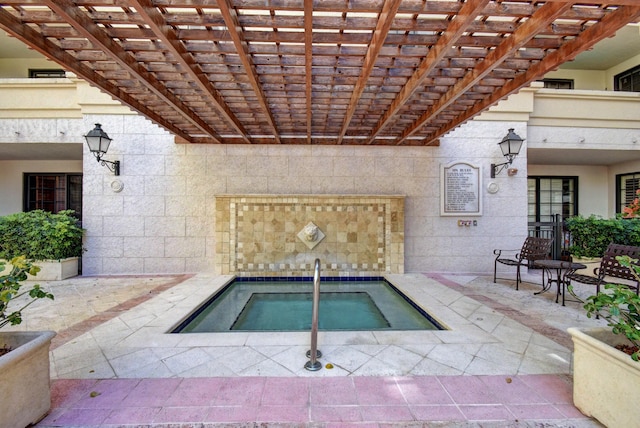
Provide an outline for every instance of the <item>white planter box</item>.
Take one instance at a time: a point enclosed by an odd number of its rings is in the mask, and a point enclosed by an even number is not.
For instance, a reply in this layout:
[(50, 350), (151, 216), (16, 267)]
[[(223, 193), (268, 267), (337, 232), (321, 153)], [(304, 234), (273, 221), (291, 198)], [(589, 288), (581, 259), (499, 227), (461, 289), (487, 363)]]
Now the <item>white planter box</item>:
[(52, 331), (44, 331), (42, 332), (10, 332), (0, 333), (0, 344), (12, 348), (11, 352), (0, 357), (0, 421), (0, 428), (21, 428), (35, 423), (44, 417), (51, 407), (50, 390), (50, 373), (49, 350), (51, 340), (56, 334)]
[(573, 367), (574, 375), (573, 396), (575, 406), (584, 414), (595, 418), (608, 427), (627, 427), (636, 426), (640, 420), (640, 407), (637, 402), (640, 395), (640, 362), (633, 361), (630, 356), (614, 348), (614, 345), (628, 343), (625, 335), (614, 335), (609, 328), (601, 328), (581, 331), (575, 328), (568, 328), (574, 343)]
[[(79, 257), (73, 257), (60, 260), (59, 261), (53, 260), (36, 261), (32, 264), (39, 266), (41, 270), (35, 277), (30, 275), (28, 277), (29, 280), (47, 281), (56, 281), (65, 279), (79, 275), (78, 274)], [(0, 272), (0, 274), (6, 274), (10, 271), (11, 267), (10, 263), (6, 262), (4, 271)]]

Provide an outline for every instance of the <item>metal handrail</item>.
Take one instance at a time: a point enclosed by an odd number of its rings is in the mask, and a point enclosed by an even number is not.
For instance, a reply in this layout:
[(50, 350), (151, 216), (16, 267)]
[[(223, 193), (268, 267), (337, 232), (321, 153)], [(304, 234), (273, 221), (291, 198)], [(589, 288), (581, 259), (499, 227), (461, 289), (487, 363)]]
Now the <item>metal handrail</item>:
[(314, 269), (313, 292), (312, 320), (311, 333), (311, 348), (306, 355), (310, 360), (304, 365), (305, 369), (312, 371), (316, 371), (322, 368), (322, 364), (316, 360), (322, 356), (320, 351), (317, 348), (318, 315), (320, 292), (320, 260), (316, 258)]

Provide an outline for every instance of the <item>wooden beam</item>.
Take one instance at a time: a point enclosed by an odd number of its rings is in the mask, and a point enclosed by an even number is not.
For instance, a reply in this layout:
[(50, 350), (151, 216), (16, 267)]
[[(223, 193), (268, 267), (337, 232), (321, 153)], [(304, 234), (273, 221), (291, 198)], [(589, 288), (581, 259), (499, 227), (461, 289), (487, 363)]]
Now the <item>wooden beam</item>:
[(272, 130), (275, 141), (279, 144), (281, 143), (278, 129), (260, 82), (259, 78), (249, 52), (248, 46), (243, 36), (243, 31), (238, 19), (237, 13), (228, 0), (218, 0), (218, 6), (223, 17), (227, 28), (235, 46), (237, 52), (246, 71), (246, 74), (262, 108), (266, 117), (268, 123)]
[(488, 0), (470, 0), (464, 3), (464, 4), (447, 29), (440, 37), (435, 45), (431, 47), (427, 55), (418, 68), (408, 81), (394, 100), (384, 115), (378, 122), (369, 137), (367, 144), (372, 144), (376, 137), (415, 92), (418, 89), (422, 82), (444, 57), (449, 48), (451, 48), (462, 35), (470, 24), (482, 11), (490, 1)]
[(226, 104), (223, 98), (207, 78), (189, 52), (188, 53), (171, 26), (167, 25), (158, 9), (154, 7), (150, 0), (130, 0), (128, 3), (136, 10), (144, 22), (172, 53), (182, 66), (193, 81), (209, 99), (213, 105), (233, 128), (248, 142), (250, 142), (245, 129), (242, 124)]
[(0, 7), (0, 27), (39, 53), (51, 59), (104, 92), (112, 96), (119, 101), (145, 116), (150, 120), (177, 136), (192, 143), (192, 138), (182, 130), (104, 78), (86, 65), (78, 61), (71, 55), (63, 50), (29, 26), (25, 25), (4, 9)]
[[(574, 54), (561, 48), (584, 32), (622, 7), (640, 7), (640, 0), (556, 0), (542, 1), (460, 0), (189, 0), (97, 0), (86, 2), (71, 0), (1, 0), (4, 16), (37, 39), (26, 43), (174, 133), (179, 141), (211, 143), (246, 144), (394, 144), (419, 145), (478, 113), (531, 81), (531, 73), (543, 73), (540, 64), (557, 66), (571, 56), (555, 57), (553, 51)], [(636, 21), (639, 17), (616, 15), (623, 23)]]
[(75, 4), (68, 0), (44, 0), (45, 5), (62, 17), (79, 33), (89, 40), (94, 46), (98, 46), (102, 51), (115, 61), (148, 89), (178, 112), (182, 116), (206, 134), (219, 141), (219, 137), (215, 130), (200, 118), (179, 99), (172, 94), (157, 78), (147, 71), (128, 53), (118, 44), (106, 35), (104, 30), (79, 11)]
[(401, 2), (400, 0), (386, 0), (381, 11), (366, 54), (365, 55), (361, 73), (352, 93), (345, 115), (342, 127), (338, 136), (338, 144), (342, 144), (343, 139), (364, 90), (383, 45)]
[(312, 121), (313, 119), (312, 104), (313, 62), (313, 0), (304, 0), (304, 16), (305, 38), (305, 44), (304, 48), (305, 56), (305, 90), (306, 112), (306, 137), (308, 145), (312, 143)]
[(578, 36), (562, 45), (559, 49), (547, 55), (544, 59), (532, 66), (525, 72), (505, 84), (502, 88), (476, 104), (455, 119), (439, 128), (435, 135), (424, 141), (427, 144), (459, 126), (468, 120), (505, 98), (549, 72), (557, 68), (560, 64), (573, 59), (580, 53), (591, 48), (597, 43), (604, 39), (611, 37), (621, 28), (631, 22), (640, 19), (640, 7), (635, 6), (623, 6), (609, 13), (600, 21), (587, 28)]
[(443, 96), (400, 135), (395, 144), (401, 144), (425, 124), (435, 117), (459, 98), (469, 89), (475, 85), (504, 61), (531, 39), (537, 35), (542, 29), (547, 27), (556, 19), (572, 7), (573, 2), (546, 3), (542, 6), (528, 19), (523, 23), (495, 49), (488, 53), (484, 60), (480, 61), (476, 66), (454, 85)]

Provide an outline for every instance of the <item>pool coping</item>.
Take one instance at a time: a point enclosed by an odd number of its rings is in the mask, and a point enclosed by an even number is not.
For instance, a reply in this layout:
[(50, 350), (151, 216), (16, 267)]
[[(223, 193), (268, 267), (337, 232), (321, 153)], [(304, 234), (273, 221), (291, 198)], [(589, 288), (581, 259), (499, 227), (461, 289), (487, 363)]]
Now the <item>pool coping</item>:
[[(179, 301), (170, 312), (166, 312), (160, 307), (155, 314), (159, 316), (156, 321), (143, 327), (126, 340), (132, 345), (149, 347), (173, 345), (180, 347), (207, 346), (228, 346), (277, 344), (291, 346), (308, 344), (310, 340), (310, 333), (306, 331), (296, 332), (235, 332), (195, 333), (170, 333), (174, 328), (196, 311), (198, 307), (234, 279), (234, 275), (209, 276), (205, 275), (197, 275), (175, 286), (164, 294), (174, 295), (173, 301)], [(453, 291), (436, 283), (430, 283), (428, 287), (422, 287), (414, 281), (407, 281), (406, 275), (381, 275), (411, 299), (447, 330), (336, 331), (318, 331), (318, 341), (327, 345), (382, 344), (448, 343), (500, 343), (497, 339), (443, 304), (449, 304), (454, 297), (447, 298)]]
[[(60, 346), (52, 351), (52, 378), (83, 378), (146, 377), (255, 375), (308, 376), (310, 372), (303, 369), (304, 353), (310, 346), (310, 332), (240, 332), (172, 334), (168, 331), (234, 276), (201, 273), (194, 275)], [(529, 327), (449, 286), (440, 280), (421, 274), (395, 274), (383, 276), (450, 330), (409, 331), (405, 330), (381, 331), (319, 331), (318, 348), (322, 351), (324, 362), (332, 362), (335, 369), (316, 372), (321, 376), (333, 376), (451, 374), (566, 374), (571, 372), (571, 350)]]
[[(314, 288), (314, 277), (234, 277), (216, 290), (185, 317), (168, 331), (173, 334), (232, 332), (307, 332), (311, 330), (312, 306), (311, 298)], [(435, 318), (383, 276), (369, 277), (323, 277), (318, 285), (320, 293), (319, 331), (392, 331), (447, 330)], [(271, 302), (272, 298), (277, 302), (285, 298), (290, 299), (274, 307), (258, 309), (260, 323), (237, 327), (239, 323), (245, 323), (252, 318), (247, 312), (251, 305), (266, 299)], [(371, 328), (348, 328), (350, 321), (362, 309), (364, 316), (373, 315), (368, 321)], [(366, 307), (332, 307), (330, 302), (335, 302), (335, 296), (344, 296), (348, 299), (356, 299)], [(274, 329), (272, 323), (295, 326), (295, 328)], [(296, 313), (295, 321), (285, 314), (289, 307)], [(308, 306), (308, 317), (300, 317), (301, 311), (305, 314)], [(332, 323), (341, 327), (337, 328), (327, 327)], [(277, 320), (283, 314), (285, 321)], [(327, 306), (321, 309), (324, 302)]]

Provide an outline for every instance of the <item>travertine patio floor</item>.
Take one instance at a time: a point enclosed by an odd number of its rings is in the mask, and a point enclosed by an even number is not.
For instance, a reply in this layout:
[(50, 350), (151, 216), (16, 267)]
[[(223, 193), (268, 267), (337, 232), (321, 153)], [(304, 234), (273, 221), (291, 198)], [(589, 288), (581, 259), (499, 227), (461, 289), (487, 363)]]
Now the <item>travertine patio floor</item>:
[[(228, 277), (203, 274), (143, 277), (82, 277), (45, 284), (56, 296), (55, 302), (39, 302), (31, 308), (21, 329), (52, 329), (58, 332), (51, 349), (52, 411), (38, 426), (145, 426), (171, 424), (190, 426), (226, 424), (301, 424), (317, 426), (358, 426), (439, 424), (460, 426), (487, 425), (527, 426), (545, 422), (556, 426), (600, 426), (573, 407), (571, 397), (571, 342), (565, 328), (572, 326), (602, 325), (602, 321), (587, 319), (578, 303), (556, 304), (553, 291), (538, 295), (541, 272), (533, 270), (525, 276), (535, 284), (523, 284), (517, 292), (511, 282), (472, 275), (393, 275), (388, 278), (448, 327), (450, 331), (398, 332), (320, 332), (318, 341), (324, 367), (316, 373), (303, 369), (309, 344), (309, 333), (241, 333), (169, 334), (165, 333), (197, 304), (225, 283)], [(592, 293), (589, 288), (576, 290), (582, 298)]]

